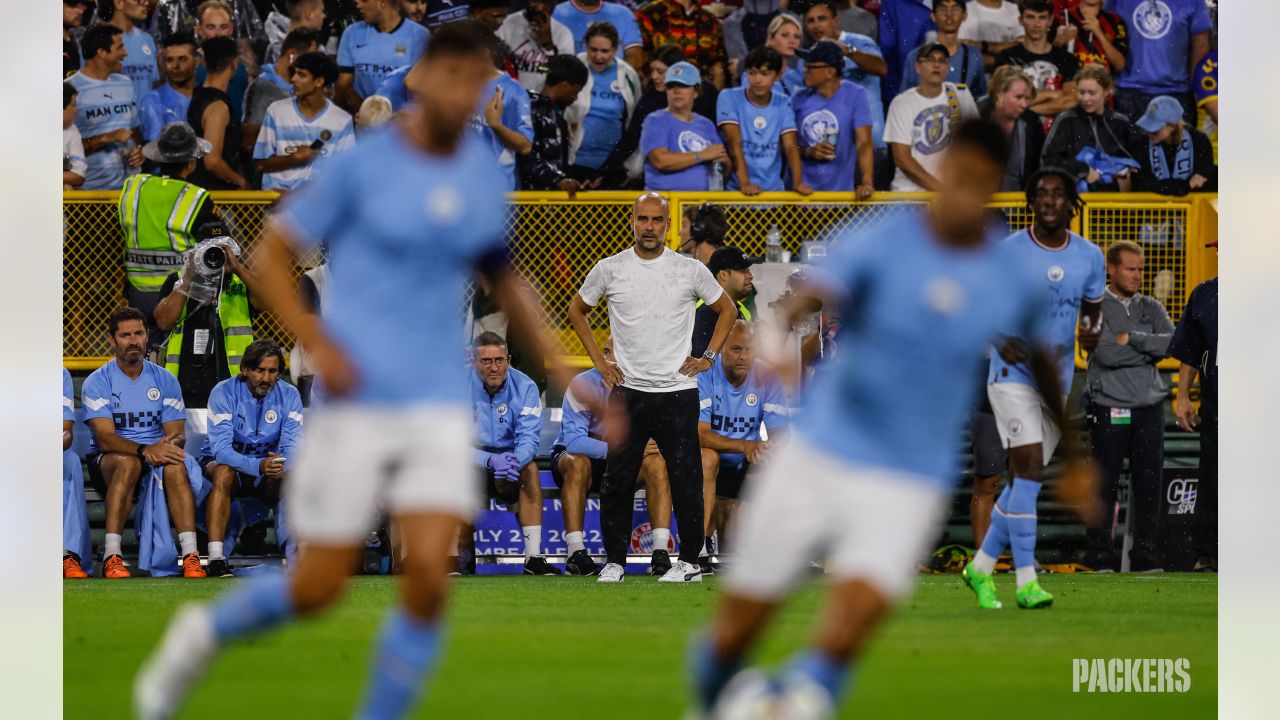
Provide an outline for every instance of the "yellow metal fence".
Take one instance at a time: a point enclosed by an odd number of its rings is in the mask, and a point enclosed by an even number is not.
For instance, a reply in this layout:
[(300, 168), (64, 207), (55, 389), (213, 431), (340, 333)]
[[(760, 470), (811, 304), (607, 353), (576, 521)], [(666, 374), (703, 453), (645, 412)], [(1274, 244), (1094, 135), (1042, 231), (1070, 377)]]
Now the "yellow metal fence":
[[(587, 193), (570, 202), (563, 193), (514, 193), (506, 224), (516, 266), (541, 297), (563, 354), (579, 358), (584, 352), (567, 319), (568, 304), (596, 260), (629, 247), (632, 241), (628, 215), (636, 193)], [(1216, 195), (1171, 198), (1153, 195), (1088, 195), (1085, 213), (1077, 219), (1075, 229), (1103, 247), (1118, 240), (1133, 240), (1147, 249), (1147, 270), (1143, 291), (1164, 301), (1175, 322), (1192, 287), (1216, 274), (1216, 254), (1202, 245), (1217, 238)], [(67, 192), (64, 197), (64, 363), (71, 369), (97, 368), (110, 353), (105, 333), (106, 316), (124, 303), (123, 238), (116, 217), (117, 192)], [(677, 243), (685, 206), (710, 201), (725, 207), (729, 228), (727, 242), (751, 254), (764, 254), (766, 233), (776, 223), (785, 248), (797, 256), (801, 242), (870, 223), (925, 202), (924, 194), (878, 194), (869, 202), (852, 202), (847, 194), (823, 193), (804, 198), (788, 193), (769, 193), (751, 198), (734, 193), (672, 193), (670, 241)], [(214, 193), (215, 203), (242, 245), (251, 248), (277, 195), (269, 192)], [(991, 205), (1002, 213), (1012, 230), (1026, 227), (1031, 219), (1020, 194), (998, 195)], [(271, 315), (262, 313), (255, 321), (255, 336), (275, 338), (288, 347), (290, 338)], [(603, 334), (606, 319), (597, 312), (598, 333)]]

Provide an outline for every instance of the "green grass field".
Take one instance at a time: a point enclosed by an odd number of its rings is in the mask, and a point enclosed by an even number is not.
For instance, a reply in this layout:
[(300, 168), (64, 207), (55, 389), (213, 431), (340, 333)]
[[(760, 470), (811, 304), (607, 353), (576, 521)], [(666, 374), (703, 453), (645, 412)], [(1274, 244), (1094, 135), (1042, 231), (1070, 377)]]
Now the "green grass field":
[[(1042, 581), (1058, 598), (1052, 610), (1033, 612), (1012, 609), (1012, 577), (997, 578), (1006, 610), (980, 613), (957, 576), (924, 576), (915, 595), (879, 635), (860, 665), (842, 718), (998, 718), (1095, 720), (1114, 717), (1204, 718), (1217, 716), (1217, 578), (1212, 575), (1053, 575)], [(687, 692), (683, 666), (686, 644), (714, 608), (716, 584), (660, 587), (653, 578), (630, 577), (620, 586), (598, 586), (589, 578), (467, 577), (454, 584), (446, 653), (417, 718), (527, 718), (632, 718), (643, 720), (680, 718)], [(226, 651), (188, 705), (184, 717), (217, 719), (258, 717), (349, 718), (362, 688), (370, 643), (396, 590), (388, 578), (357, 578), (346, 600), (329, 615)], [(210, 598), (235, 581), (135, 580), (125, 582), (81, 581), (64, 584), (64, 715), (69, 718), (127, 718), (131, 677), (179, 603)], [(1185, 694), (1072, 694), (1072, 658), (1188, 658), (1192, 688)], [(821, 587), (812, 585), (796, 596), (776, 622), (759, 658), (778, 663), (807, 639), (821, 599)]]

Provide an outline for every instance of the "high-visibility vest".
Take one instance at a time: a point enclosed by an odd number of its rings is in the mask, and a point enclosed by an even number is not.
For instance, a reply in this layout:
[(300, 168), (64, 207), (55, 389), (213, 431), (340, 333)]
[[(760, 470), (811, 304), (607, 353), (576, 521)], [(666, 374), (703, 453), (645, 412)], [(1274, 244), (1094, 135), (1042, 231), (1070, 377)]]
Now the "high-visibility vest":
[(135, 289), (144, 292), (159, 292), (169, 274), (181, 268), (183, 253), (195, 245), (193, 226), (202, 206), (211, 200), (208, 191), (180, 179), (139, 173), (126, 179), (121, 192), (118, 215), (125, 240), (125, 263), (128, 280)]
[[(752, 314), (742, 301), (737, 301), (736, 303), (739, 315), (744, 320), (749, 322), (752, 321)], [(703, 300), (699, 299), (694, 307), (700, 307), (705, 304)]]
[[(223, 345), (227, 358), (228, 369), (231, 377), (238, 375), (244, 352), (253, 340), (247, 287), (239, 278), (233, 275), (227, 287), (219, 294), (217, 312), (220, 321)], [(165, 368), (178, 377), (187, 308), (184, 301), (177, 323), (169, 337), (166, 353)]]

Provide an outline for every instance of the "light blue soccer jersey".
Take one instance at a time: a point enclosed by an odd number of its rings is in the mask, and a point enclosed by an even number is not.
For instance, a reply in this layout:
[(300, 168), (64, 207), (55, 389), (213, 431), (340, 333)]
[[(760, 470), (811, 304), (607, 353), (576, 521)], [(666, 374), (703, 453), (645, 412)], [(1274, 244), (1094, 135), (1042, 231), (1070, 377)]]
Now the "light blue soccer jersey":
[(323, 319), (326, 328), (353, 361), (361, 380), (352, 400), (369, 405), (404, 406), (441, 403), (466, 407), (468, 368), (463, 365), (462, 294), (479, 261), (505, 251), (506, 202), (502, 175), (494, 168), (487, 151), (467, 135), (453, 156), (427, 154), (407, 138), (397, 122), (364, 136), (355, 150), (337, 155), (316, 172), (310, 181), (283, 201), (276, 217), (295, 242), (308, 249), (327, 243), (331, 276), (327, 291), (329, 299)]
[(63, 396), (62, 400), (63, 408), (63, 421), (74, 421), (75, 417), (74, 394), (73, 383), (72, 378), (68, 370), (64, 366), (62, 383), (63, 387)]
[[(717, 98), (716, 126), (737, 125), (741, 136), (743, 155), (750, 179), (766, 191), (780, 191), (785, 189), (782, 177), (784, 164), (780, 135), (796, 131), (795, 116), (789, 99), (784, 93), (772, 92), (768, 105), (764, 107), (757, 106), (746, 96), (747, 88), (732, 88), (721, 92)], [(730, 173), (725, 186), (730, 190), (740, 190), (736, 173)]]
[(122, 34), (122, 41), (127, 54), (122, 63), (122, 73), (129, 78), (133, 86), (135, 99), (140, 101), (150, 93), (160, 78), (157, 46), (151, 35), (136, 27), (132, 31)]
[(389, 33), (380, 32), (377, 28), (364, 22), (355, 23), (344, 31), (339, 44), (337, 62), (341, 72), (354, 74), (354, 88), (359, 97), (364, 98), (374, 94), (387, 75), (396, 69), (413, 65), (423, 55), (429, 34), (426, 28), (414, 22), (402, 19), (399, 25)]
[(292, 190), (311, 177), (318, 167), (336, 154), (347, 151), (355, 145), (354, 128), (351, 115), (330, 101), (325, 100), (325, 107), (315, 117), (307, 118), (299, 110), (296, 96), (272, 102), (264, 116), (253, 152), (254, 161), (292, 154), (302, 147), (310, 147), (316, 140), (322, 143), (315, 160), (304, 166), (263, 173), (261, 186), (265, 190)]
[(387, 98), (391, 104), (393, 112), (398, 112), (408, 101), (409, 97), (405, 83), (405, 79), (411, 67), (404, 67), (390, 72), (376, 90), (375, 94)]
[(1043, 295), (1014, 255), (998, 243), (998, 231), (993, 227), (984, 246), (965, 250), (946, 247), (933, 234), (922, 211), (911, 210), (860, 231), (846, 231), (838, 237), (826, 264), (815, 269), (814, 279), (838, 297), (842, 326), (837, 337), (841, 354), (816, 378), (806, 397), (806, 411), (795, 419), (796, 432), (825, 452), (841, 458), (915, 475), (941, 486), (950, 486), (957, 475), (959, 456), (955, 449), (979, 386), (987, 346), (1000, 331), (1030, 323), (1038, 314)]
[[(758, 360), (740, 387), (736, 387), (727, 379), (722, 363), (722, 356), (718, 355), (710, 369), (698, 375), (699, 405), (699, 423), (708, 423), (714, 432), (728, 439), (760, 441), (762, 425), (772, 432), (786, 427), (789, 422), (788, 406), (780, 378), (774, 370)], [(746, 457), (740, 453), (720, 453), (721, 465), (739, 466)]]
[[(137, 443), (151, 444), (164, 439), (163, 423), (185, 419), (185, 407), (177, 378), (164, 368), (147, 361), (137, 379), (132, 381), (120, 368), (117, 361), (113, 359), (90, 375), (84, 382), (81, 393), (86, 422), (98, 418), (113, 419), (116, 434)], [(90, 452), (98, 451), (96, 439), (90, 434)]]
[(473, 368), (469, 375), (468, 384), (473, 411), (475, 440), (478, 446), (473, 455), (476, 464), (485, 466), (493, 452), (513, 452), (520, 468), (532, 461), (537, 453), (543, 420), (539, 388), (528, 375), (509, 367), (507, 379), (494, 395), (490, 396)]
[[(132, 129), (139, 126), (138, 108), (131, 81), (124, 74), (113, 74), (103, 81), (94, 80), (78, 72), (66, 80), (78, 90), (75, 123), (84, 140), (122, 129)], [(86, 155), (87, 170), (82, 190), (117, 190), (122, 187), (126, 173), (126, 163), (122, 153), (127, 146), (123, 143), (110, 143), (98, 151)]]
[[(1091, 242), (1072, 232), (1065, 247), (1053, 250), (1039, 243), (1028, 229), (1011, 235), (1000, 242), (1025, 266), (1027, 272), (1049, 297), (1049, 303), (1038, 320), (1038, 337), (1032, 338), (1009, 330), (1005, 334), (1037, 340), (1047, 347), (1055, 357), (1064, 391), (1069, 389), (1073, 370), (1076, 330), (1083, 301), (1101, 302), (1106, 284), (1105, 259), (1100, 249)], [(996, 352), (992, 352), (988, 383), (1013, 383), (1035, 385), (1028, 364), (1007, 365)]]
[(301, 399), (297, 389), (285, 382), (278, 382), (266, 396), (260, 399), (254, 396), (247, 383), (238, 376), (220, 381), (210, 393), (208, 403), (208, 433), (202, 455), (252, 477), (260, 477), (260, 460), (273, 452), (284, 456), (286, 470), (291, 469), (296, 460), (304, 421)]
[(568, 452), (603, 460), (607, 455), (607, 444), (603, 439), (603, 419), (590, 409), (592, 405), (603, 407), (608, 395), (599, 371), (593, 368), (575, 376), (565, 394), (562, 406), (562, 426), (554, 444), (565, 448)]
[(628, 47), (643, 46), (643, 41), (637, 21), (633, 12), (622, 4), (611, 2), (602, 2), (596, 11), (587, 13), (574, 6), (572, 2), (564, 1), (554, 7), (552, 17), (566, 26), (572, 34), (574, 42), (574, 54), (580, 54), (586, 51), (585, 36), (591, 25), (600, 22), (610, 22), (618, 32), (620, 39), (616, 55), (621, 60)]
[(168, 123), (186, 120), (191, 98), (178, 92), (166, 83), (142, 98), (140, 105), (140, 120), (142, 137), (145, 142), (157, 141), (162, 127)]
[(502, 73), (488, 83), (482, 91), (480, 105), (468, 121), (469, 131), (479, 139), (481, 145), (489, 149), (491, 165), (496, 159), (496, 164), (506, 177), (506, 190), (517, 190), (516, 160), (515, 153), (506, 147), (484, 120), (484, 109), (499, 88), (503, 93), (501, 121), (502, 125), (521, 134), (532, 142), (533, 136), (530, 99), (527, 90), (507, 74)]

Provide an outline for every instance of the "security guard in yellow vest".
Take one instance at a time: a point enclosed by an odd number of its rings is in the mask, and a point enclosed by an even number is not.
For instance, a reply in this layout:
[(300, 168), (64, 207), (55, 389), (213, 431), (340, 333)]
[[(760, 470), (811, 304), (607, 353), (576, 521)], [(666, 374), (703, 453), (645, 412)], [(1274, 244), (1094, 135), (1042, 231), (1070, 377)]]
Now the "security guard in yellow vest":
[(187, 122), (172, 122), (163, 127), (158, 139), (143, 146), (143, 155), (158, 166), (156, 173), (132, 175), (123, 184), (117, 215), (125, 238), (126, 294), (127, 305), (141, 309), (146, 316), (152, 343), (163, 342), (163, 333), (158, 332), (153, 317), (166, 278), (182, 265), (182, 254), (194, 247), (193, 230), (203, 224), (217, 220), (212, 199), (207, 191), (184, 180), (195, 169), (197, 161), (211, 150), (211, 144), (199, 137)]
[(161, 331), (170, 331), (165, 352), (165, 367), (178, 378), (186, 408), (205, 408), (209, 394), (218, 382), (238, 374), (244, 351), (253, 342), (251, 294), (256, 294), (256, 276), (240, 262), (238, 246), (230, 236), (226, 225), (219, 221), (200, 225), (195, 232), (196, 246), (187, 256), (180, 280), (178, 273), (170, 274), (162, 287), (162, 299), (155, 309), (155, 319)]
[[(735, 303), (739, 318), (751, 322), (752, 314), (743, 301), (753, 291), (753, 279), (750, 266), (762, 262), (762, 258), (745, 255), (739, 248), (726, 246), (718, 249), (712, 254), (707, 264), (709, 270), (723, 289)], [(715, 310), (699, 301), (695, 314), (691, 353), (691, 357), (699, 357), (706, 349), (712, 336), (718, 315)]]

